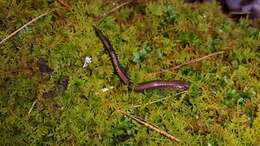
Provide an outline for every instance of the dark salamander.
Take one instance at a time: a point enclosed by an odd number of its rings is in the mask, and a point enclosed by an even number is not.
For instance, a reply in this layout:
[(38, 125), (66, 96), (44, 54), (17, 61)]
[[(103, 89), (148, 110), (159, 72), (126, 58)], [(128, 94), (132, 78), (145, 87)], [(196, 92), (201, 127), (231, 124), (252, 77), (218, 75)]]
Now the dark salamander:
[(132, 90), (136, 92), (144, 92), (145, 90), (152, 89), (174, 89), (180, 91), (186, 90), (189, 88), (189, 84), (188, 83), (184, 81), (174, 80), (156, 80), (140, 83), (134, 86), (127, 76), (123, 69), (121, 67), (119, 61), (113, 48), (110, 42), (107, 38), (99, 29), (94, 26), (93, 27), (94, 29), (96, 34), (102, 42), (105, 49), (109, 54), (111, 60), (115, 71), (123, 83), (127, 85), (129, 90)]

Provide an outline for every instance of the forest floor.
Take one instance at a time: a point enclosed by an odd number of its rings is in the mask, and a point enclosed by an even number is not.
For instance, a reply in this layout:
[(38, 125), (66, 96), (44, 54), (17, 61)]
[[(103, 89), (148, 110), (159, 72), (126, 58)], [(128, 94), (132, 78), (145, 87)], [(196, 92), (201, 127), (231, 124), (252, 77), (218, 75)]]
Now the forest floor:
[[(259, 81), (260, 75), (259, 64), (260, 32), (258, 28), (252, 26), (252, 20), (243, 18), (235, 22), (222, 13), (217, 3), (187, 4), (177, 0), (153, 1), (139, 0), (117, 9), (116, 7), (123, 2), (119, 0), (113, 2), (102, 0), (48, 0), (2, 0), (0, 4), (0, 41), (39, 15), (46, 14), (0, 44), (1, 61), (0, 70), (0, 145), (159, 145), (260, 145), (260, 98), (259, 93), (260, 85)], [(114, 71), (108, 55), (94, 31), (92, 25), (98, 26), (111, 41), (122, 65), (127, 72), (130, 79), (135, 83), (158, 79), (169, 79), (184, 80), (190, 83), (190, 88), (185, 92), (180, 93), (173, 90), (151, 90), (140, 93), (128, 91), (126, 86), (121, 83)], [(141, 119), (177, 137), (181, 142), (174, 142), (154, 131), (121, 114), (118, 109)], [(83, 69), (84, 57), (91, 57), (91, 63)], [(209, 57), (204, 56), (215, 54)]]

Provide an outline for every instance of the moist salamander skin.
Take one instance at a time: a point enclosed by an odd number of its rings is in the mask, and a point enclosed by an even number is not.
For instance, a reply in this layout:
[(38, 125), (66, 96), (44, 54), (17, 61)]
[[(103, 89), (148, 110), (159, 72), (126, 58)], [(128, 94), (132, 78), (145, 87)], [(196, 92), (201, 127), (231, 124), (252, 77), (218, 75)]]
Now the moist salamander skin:
[(181, 91), (187, 90), (189, 88), (189, 84), (183, 81), (175, 80), (153, 80), (155, 81), (150, 81), (142, 83), (139, 84), (134, 87), (134, 91), (138, 92), (142, 92), (146, 90), (153, 89), (173, 89)]

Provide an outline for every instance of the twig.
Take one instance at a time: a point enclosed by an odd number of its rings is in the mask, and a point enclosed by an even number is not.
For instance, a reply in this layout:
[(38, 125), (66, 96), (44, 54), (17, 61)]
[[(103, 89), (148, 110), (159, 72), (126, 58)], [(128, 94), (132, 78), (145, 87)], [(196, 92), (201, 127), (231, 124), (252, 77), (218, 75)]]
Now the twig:
[[(161, 102), (164, 100), (166, 100), (172, 97), (165, 97), (163, 98), (157, 99), (153, 101), (147, 103), (143, 105), (135, 105), (131, 107), (133, 108), (137, 108), (143, 106), (145, 106), (156, 103)], [(177, 96), (184, 93), (188, 92), (189, 91), (185, 91), (177, 93), (176, 94), (175, 96)]]
[(159, 129), (158, 127), (148, 123), (145, 121), (141, 119), (127, 113), (123, 111), (119, 110), (117, 111), (129, 118), (135, 121), (140, 124), (145, 126), (146, 127), (151, 129), (168, 138), (173, 141), (174, 141), (180, 142), (181, 141), (174, 136), (170, 134), (165, 131)]
[[(188, 65), (193, 64), (208, 58), (216, 55), (223, 54), (224, 52), (225, 51), (221, 51), (217, 52), (204, 56), (203, 57), (194, 59), (179, 65), (173, 67), (168, 70), (175, 70), (180, 68), (186, 65)], [(150, 73), (154, 75), (159, 74), (165, 71), (166, 70), (161, 70), (163, 71), (157, 71), (159, 72)]]
[(6, 41), (13, 36), (26, 27), (36, 21), (44, 16), (45, 16), (51, 12), (53, 11), (48, 11), (50, 12), (46, 12), (35, 18), (30, 21), (15, 31), (9, 35), (1, 41), (0, 40), (0, 45), (4, 43)]
[(28, 116), (30, 114), (37, 101), (36, 99), (32, 104), (31, 107), (28, 112)]
[(107, 16), (121, 8), (126, 5), (130, 4), (130, 3), (134, 1), (132, 0), (128, 0), (130, 1), (127, 1), (115, 7), (108, 12), (103, 14), (103, 17)]

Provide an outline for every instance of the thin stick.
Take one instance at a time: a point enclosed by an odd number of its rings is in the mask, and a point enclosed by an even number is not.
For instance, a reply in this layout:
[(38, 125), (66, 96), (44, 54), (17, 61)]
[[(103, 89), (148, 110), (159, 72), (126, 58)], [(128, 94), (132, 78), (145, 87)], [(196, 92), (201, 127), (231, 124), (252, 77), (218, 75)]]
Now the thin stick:
[[(157, 99), (150, 102), (146, 103), (143, 105), (139, 104), (141, 105), (135, 105), (131, 107), (133, 108), (137, 108), (142, 106), (146, 107), (145, 106), (156, 103), (161, 102), (170, 98), (172, 97), (165, 97), (163, 98)], [(177, 96), (184, 93), (187, 93), (189, 91), (181, 91), (183, 92), (176, 93), (175, 97), (176, 96)]]
[(127, 113), (123, 111), (119, 110), (117, 111), (129, 118), (135, 121), (140, 124), (145, 126), (146, 127), (151, 129), (168, 138), (173, 141), (174, 141), (180, 142), (181, 141), (174, 136), (170, 134), (165, 131), (159, 129), (158, 127), (148, 123), (145, 121), (141, 119)]
[[(173, 67), (168, 70), (175, 70), (180, 68), (186, 65), (188, 65), (193, 64), (208, 58), (216, 55), (223, 54), (224, 52), (225, 51), (221, 51), (217, 52), (204, 56), (200, 58), (193, 59), (189, 61), (179, 65)], [(155, 72), (150, 74), (154, 74), (153, 75), (159, 74), (165, 71), (165, 70), (161, 71)]]
[(1, 41), (0, 40), (0, 45), (4, 43), (6, 41), (13, 36), (26, 27), (36, 21), (44, 16), (45, 16), (51, 12), (51, 11), (47, 12), (46, 12), (35, 18), (30, 21), (15, 31), (9, 35)]
[(103, 14), (103, 17), (107, 16), (121, 8), (126, 5), (131, 4), (129, 3), (133, 2), (133, 0), (129, 0), (129, 1), (123, 3), (115, 7), (108, 12)]

